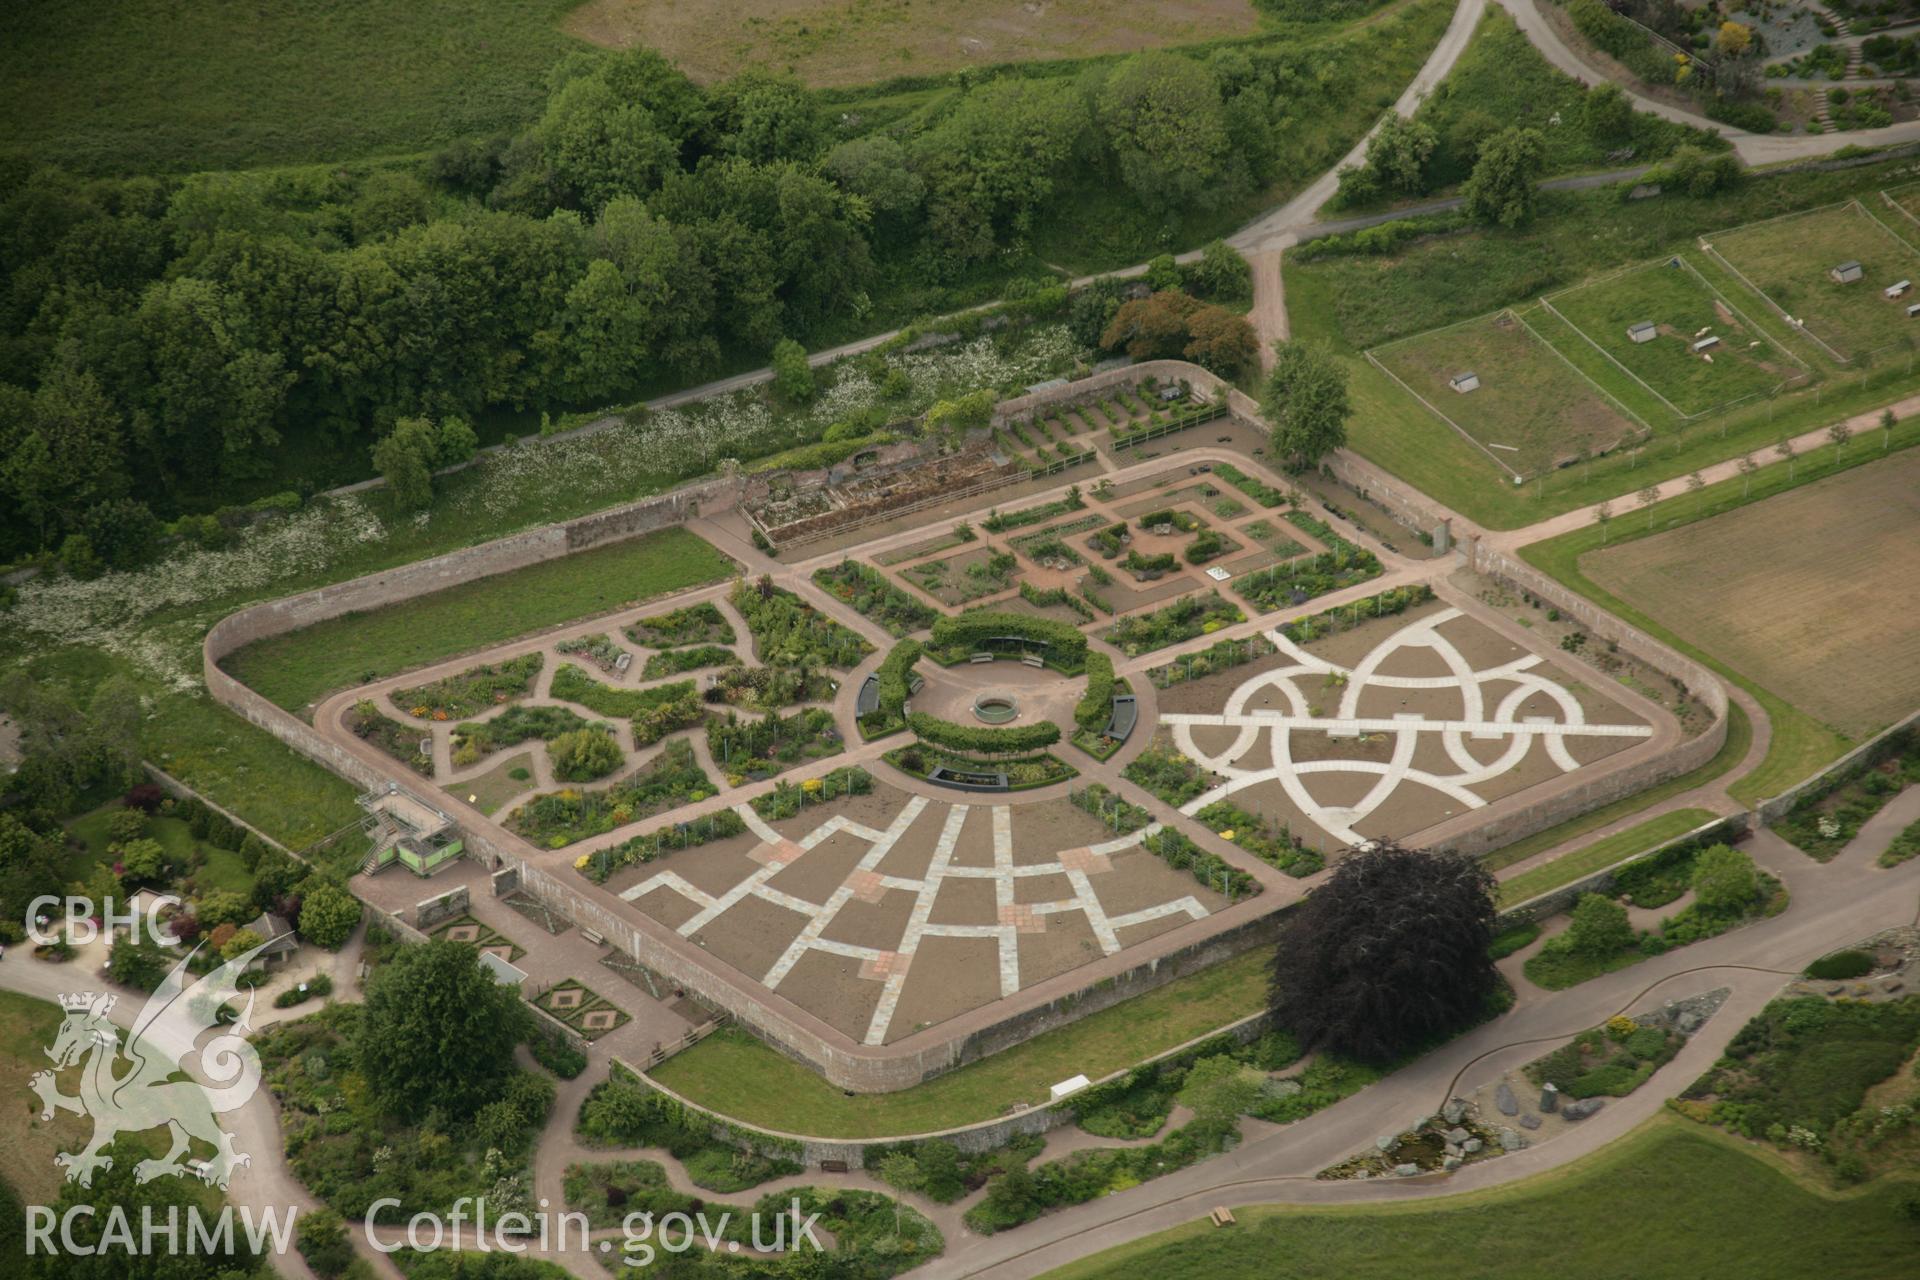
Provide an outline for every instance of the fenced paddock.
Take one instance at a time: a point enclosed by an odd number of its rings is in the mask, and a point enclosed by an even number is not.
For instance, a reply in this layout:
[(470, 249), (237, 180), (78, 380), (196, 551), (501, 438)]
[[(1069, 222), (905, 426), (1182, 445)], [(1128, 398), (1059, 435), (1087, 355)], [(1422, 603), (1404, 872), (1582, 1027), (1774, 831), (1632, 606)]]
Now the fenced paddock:
[[(1920, 299), (1920, 289), (1889, 299), (1882, 291), (1899, 281), (1920, 278), (1920, 252), (1854, 200), (1797, 214), (1789, 214), (1701, 238), (1701, 250), (1747, 285), (1838, 363), (1848, 364), (1888, 350), (1909, 351), (1920, 345), (1920, 317), (1909, 318), (1906, 309)], [(1839, 284), (1828, 275), (1837, 265), (1857, 261), (1863, 269), (1859, 280)]]
[(1891, 219), (1909, 242), (1920, 241), (1920, 181), (1884, 190), (1879, 193), (1882, 201), (1896, 216)]
[[(1676, 256), (1634, 266), (1543, 298), (1541, 304), (1682, 421), (1693, 421), (1778, 392), (1811, 376), (1806, 362), (1776, 341), (1715, 289), (1685, 258)], [(1646, 322), (1656, 326), (1652, 340), (1635, 341), (1628, 330)], [(1708, 351), (1696, 351), (1696, 342), (1719, 339)]]
[[(1376, 347), (1365, 354), (1369, 360), (1510, 475), (1521, 480), (1582, 456), (1604, 452), (1650, 431), (1650, 426), (1565, 358), (1518, 313), (1509, 309)], [(1450, 379), (1469, 370), (1478, 375), (1479, 388), (1464, 394), (1451, 389)]]

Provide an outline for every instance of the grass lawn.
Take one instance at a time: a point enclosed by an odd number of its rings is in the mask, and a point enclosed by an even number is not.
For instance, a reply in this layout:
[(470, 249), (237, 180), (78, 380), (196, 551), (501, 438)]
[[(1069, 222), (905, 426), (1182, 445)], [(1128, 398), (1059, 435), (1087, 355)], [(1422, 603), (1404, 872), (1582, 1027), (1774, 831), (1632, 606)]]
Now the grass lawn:
[(1101, 1280), (1148, 1276), (1205, 1276), (1212, 1280), (1435, 1280), (1470, 1276), (1477, 1280), (1529, 1280), (1549, 1274), (1562, 1280), (1687, 1280), (1737, 1276), (1744, 1280), (1880, 1280), (1908, 1272), (1920, 1243), (1920, 1228), (1898, 1214), (1897, 1200), (1915, 1181), (1883, 1181), (1837, 1195), (1794, 1179), (1770, 1153), (1664, 1114), (1586, 1159), (1506, 1187), (1403, 1204), (1338, 1207), (1253, 1206), (1235, 1210), (1240, 1224), (1224, 1231), (1202, 1220), (1102, 1252), (1048, 1274), (1049, 1280)]
[[(1843, 205), (1707, 235), (1710, 250), (1764, 294), (1775, 309), (1795, 316), (1811, 336), (1843, 359), (1856, 359), (1872, 351), (1893, 347), (1912, 349), (1913, 332), (1905, 310), (1914, 298), (1886, 299), (1882, 288), (1920, 274), (1920, 254), (1856, 201)], [(1863, 277), (1847, 284), (1830, 280), (1828, 270), (1847, 260), (1863, 264)]]
[[(1746, 805), (1779, 794), (1843, 754), (1852, 745), (1850, 740), (1711, 654), (1690, 643), (1652, 617), (1596, 583), (1581, 566), (1582, 556), (1602, 547), (1603, 531), (1590, 526), (1523, 548), (1522, 558), (1570, 587), (1706, 665), (1748, 691), (1762, 705), (1772, 725), (1767, 755), (1756, 770), (1728, 787), (1733, 797)], [(1616, 520), (1606, 536), (1614, 546), (1706, 519), (1880, 457), (1877, 431), (1844, 453), (1828, 447), (1798, 463), (1792, 476), (1786, 466), (1770, 466), (1751, 478), (1750, 492), (1744, 480), (1735, 479), (1669, 498), (1652, 507), (1650, 524), (1638, 517)], [(1890, 438), (1893, 445), (1901, 448), (1920, 439), (1920, 429), (1911, 420), (1894, 427)]]
[[(1808, 371), (1711, 289), (1683, 256), (1641, 266), (1551, 297), (1545, 300), (1586, 339), (1660, 396), (1674, 414), (1689, 417), (1704, 415), (1737, 400), (1766, 393)], [(1653, 339), (1638, 343), (1628, 336), (1629, 325), (1653, 323), (1658, 331)], [(1692, 350), (1695, 340), (1719, 339), (1706, 358)]]
[(740, 1122), (808, 1136), (862, 1138), (918, 1134), (991, 1119), (1015, 1102), (1043, 1103), (1052, 1084), (1080, 1072), (1095, 1079), (1258, 1011), (1265, 1002), (1269, 951), (1259, 948), (912, 1088), (895, 1093), (848, 1096), (805, 1067), (737, 1029), (724, 1031), (667, 1060), (653, 1074), (659, 1082), (693, 1101)]
[(265, 7), (240, 0), (124, 0), (112, 5), (46, 0), (6, 6), (0, 14), (0, 115), (10, 123), (4, 149), (90, 173), (186, 172), (419, 151), (457, 137), (511, 130), (535, 120), (545, 99), (545, 72), (568, 52), (591, 50), (557, 25), (578, 0), (330, 0), (326, 4)]
[[(1372, 356), (1425, 402), (1476, 442), (1496, 464), (1518, 475), (1533, 476), (1567, 458), (1606, 451), (1646, 431), (1645, 424), (1631, 419), (1529, 326), (1552, 320), (1537, 308), (1527, 320), (1510, 311), (1424, 334), (1372, 351)], [(1479, 388), (1463, 393), (1452, 389), (1450, 380), (1468, 370), (1478, 375)]]
[(1502, 882), (1498, 890), (1498, 904), (1504, 908), (1562, 886), (1629, 856), (1686, 833), (1713, 820), (1715, 815), (1707, 810), (1687, 808), (1660, 815)]
[(225, 669), (277, 704), (294, 712), (308, 708), (331, 691), (512, 639), (517, 636), (722, 579), (735, 571), (735, 563), (698, 537), (681, 529), (670, 529), (482, 579), (369, 612), (346, 615), (249, 645), (228, 657)]

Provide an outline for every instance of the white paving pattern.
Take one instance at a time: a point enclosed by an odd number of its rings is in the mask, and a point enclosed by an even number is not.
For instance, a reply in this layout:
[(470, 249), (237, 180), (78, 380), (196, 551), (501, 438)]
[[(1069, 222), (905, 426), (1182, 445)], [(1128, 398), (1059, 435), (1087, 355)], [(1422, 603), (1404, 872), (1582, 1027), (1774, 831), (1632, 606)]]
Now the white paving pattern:
[[(1589, 724), (1578, 700), (1565, 688), (1533, 670), (1543, 659), (1532, 654), (1480, 671), (1437, 628), (1462, 614), (1449, 607), (1406, 625), (1381, 642), (1350, 670), (1306, 652), (1276, 629), (1268, 636), (1292, 664), (1251, 677), (1234, 690), (1221, 714), (1162, 714), (1180, 751), (1227, 780), (1182, 807), (1192, 814), (1238, 791), (1268, 781), (1277, 781), (1295, 806), (1341, 844), (1358, 844), (1365, 838), (1353, 829), (1407, 782), (1431, 788), (1472, 809), (1488, 803), (1472, 789), (1514, 769), (1538, 741), (1558, 769), (1569, 773), (1581, 766), (1566, 746), (1570, 736), (1648, 738), (1654, 731), (1645, 724)], [(1409, 713), (1386, 718), (1358, 716), (1359, 699), (1367, 689), (1457, 690), (1463, 708), (1458, 718), (1436, 719)], [(1332, 736), (1391, 735), (1391, 755), (1385, 762), (1347, 759), (1294, 760), (1292, 735), (1296, 730)], [(1301, 778), (1322, 772), (1373, 775), (1376, 780), (1360, 799), (1349, 805), (1323, 804), (1313, 798)], [(1377, 669), (1396, 652), (1417, 646), (1432, 650), (1450, 670), (1443, 676), (1382, 675)], [(1329, 677), (1345, 681), (1339, 707), (1332, 716), (1315, 717), (1299, 680), (1326, 681)], [(1447, 775), (1412, 766), (1422, 733), (1436, 734), (1456, 772)], [(1203, 727), (1238, 728), (1232, 743), (1211, 753), (1198, 747), (1192, 730)], [(1269, 738), (1271, 765), (1247, 770), (1234, 764), (1265, 734)], [(1517, 716), (1518, 709), (1534, 694), (1544, 694), (1556, 704), (1560, 717)], [(1505, 749), (1492, 762), (1480, 763), (1467, 748), (1467, 740), (1506, 741)], [(1247, 709), (1247, 703), (1267, 689), (1278, 693), (1288, 710)], [(1509, 681), (1513, 686), (1489, 710), (1486, 685)]]
[[(1180, 914), (1197, 921), (1209, 912), (1192, 894), (1112, 917), (1096, 895), (1091, 878), (1109, 870), (1111, 856), (1142, 843), (1159, 825), (1097, 845), (1062, 851), (1053, 861), (1015, 865), (1011, 808), (991, 806), (993, 864), (989, 866), (957, 866), (951, 861), (966, 822), (979, 820), (981, 806), (954, 805), (949, 809), (926, 870), (919, 878), (879, 874), (877, 868), (932, 802), (914, 796), (884, 832), (833, 816), (797, 842), (783, 837), (745, 803), (734, 808), (761, 843), (749, 854), (761, 867), (719, 896), (704, 892), (673, 871), (664, 869), (622, 891), (619, 896), (631, 902), (661, 888), (677, 893), (700, 908), (676, 932), (691, 937), (750, 895), (806, 916), (807, 923), (760, 980), (775, 990), (807, 952), (815, 950), (860, 960), (862, 976), (880, 981), (883, 987), (863, 1040), (871, 1046), (884, 1043), (919, 942), (926, 937), (982, 938), (996, 941), (1000, 995), (1011, 996), (1021, 987), (1018, 936), (1024, 932), (1044, 932), (1048, 916), (1082, 911), (1105, 955), (1121, 951), (1118, 930)], [(823, 903), (816, 904), (772, 888), (768, 882), (809, 851), (840, 832), (869, 843), (855, 867)], [(892, 950), (832, 941), (823, 936), (850, 899), (876, 900), (888, 889), (916, 895), (900, 939)], [(946, 880), (980, 879), (992, 882), (996, 919), (992, 924), (932, 924), (934, 903)], [(1064, 876), (1073, 895), (1044, 903), (1017, 903), (1014, 884), (1023, 877)]]

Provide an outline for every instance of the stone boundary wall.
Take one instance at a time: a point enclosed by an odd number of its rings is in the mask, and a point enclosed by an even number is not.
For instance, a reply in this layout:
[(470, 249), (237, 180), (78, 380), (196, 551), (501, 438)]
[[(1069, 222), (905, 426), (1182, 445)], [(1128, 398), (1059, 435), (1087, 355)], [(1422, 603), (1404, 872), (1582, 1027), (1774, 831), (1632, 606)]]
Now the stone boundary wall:
[(1583, 894), (1611, 889), (1619, 873), (1629, 867), (1659, 855), (1676, 846), (1691, 842), (1705, 842), (1712, 838), (1736, 839), (1755, 828), (1755, 815), (1749, 810), (1728, 817), (1717, 818), (1694, 829), (1624, 858), (1575, 881), (1551, 890), (1500, 911), (1497, 917), (1498, 927), (1536, 922), (1570, 909)]
[(1322, 459), (1321, 466), (1334, 480), (1357, 493), (1363, 499), (1380, 507), (1398, 523), (1418, 533), (1432, 535), (1438, 527), (1448, 521), (1448, 517), (1427, 503), (1425, 498), (1409, 486), (1404, 486), (1344, 447)]
[(1920, 711), (1917, 711), (1848, 753), (1826, 769), (1779, 795), (1763, 801), (1757, 809), (1762, 823), (1772, 825), (1788, 815), (1803, 797), (1820, 795), (1884, 759), (1899, 736), (1920, 729)]
[(738, 1022), (775, 1049), (817, 1070), (834, 1086), (856, 1092), (882, 1093), (903, 1090), (1273, 940), (1285, 912), (1273, 910), (1163, 956), (1143, 958), (1134, 967), (1047, 1002), (1009, 1012), (997, 1021), (956, 1038), (935, 1039), (917, 1048), (848, 1048), (831, 1040), (825, 1029), (770, 1005), (700, 962), (536, 866), (519, 861), (484, 838), (468, 835), (468, 844), (483, 856), (520, 866), (521, 891), (572, 922), (600, 934), (608, 944), (705, 1002), (729, 1012)]
[(411, 944), (423, 944), (429, 941), (427, 935), (384, 909), (363, 901), (362, 905), (367, 914), (369, 926), (378, 925), (393, 934), (403, 942)]
[[(744, 1141), (762, 1155), (791, 1156), (796, 1143), (803, 1163), (814, 1167), (826, 1161), (844, 1161), (850, 1169), (863, 1169), (868, 1151), (904, 1143), (944, 1140), (968, 1155), (999, 1149), (1018, 1136), (1044, 1133), (1077, 1119), (1077, 1105), (1088, 1089), (1056, 1102), (1044, 1103), (986, 1121), (930, 1132), (873, 1138), (827, 1138), (762, 1129), (739, 1122), (689, 1100), (632, 1065), (616, 1058), (617, 1062), (649, 1088), (674, 1100), (689, 1111), (713, 1120), (715, 1136)], [(1088, 1090), (1120, 1080), (1132, 1072), (1175, 1058), (1210, 1040), (1227, 1035), (1244, 1044), (1267, 1030), (1271, 1014), (1263, 1010), (1191, 1039), (1091, 1081)]]
[(470, 913), (470, 896), (468, 886), (462, 885), (444, 893), (428, 898), (416, 904), (413, 914), (418, 928), (426, 930), (443, 921)]

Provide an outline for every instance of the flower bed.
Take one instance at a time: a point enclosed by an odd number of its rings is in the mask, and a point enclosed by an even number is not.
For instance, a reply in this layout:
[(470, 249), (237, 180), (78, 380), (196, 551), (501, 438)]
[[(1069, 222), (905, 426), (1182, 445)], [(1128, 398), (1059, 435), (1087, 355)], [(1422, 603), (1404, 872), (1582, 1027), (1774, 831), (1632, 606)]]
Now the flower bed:
[(1525, 1066), (1524, 1073), (1535, 1086), (1553, 1085), (1562, 1096), (1573, 1099), (1628, 1096), (1651, 1077), (1654, 1071), (1674, 1057), (1685, 1042), (1685, 1036), (1663, 1025), (1642, 1025), (1631, 1018), (1618, 1015), (1600, 1027), (1581, 1032), (1571, 1043)]
[(695, 644), (732, 644), (737, 638), (732, 627), (713, 603), (704, 602), (658, 615), (639, 619), (625, 629), (626, 637), (636, 644), (653, 649), (666, 649)]
[(513, 811), (506, 823), (509, 829), (543, 847), (556, 848), (609, 831), (665, 810), (697, 802), (717, 793), (714, 785), (698, 765), (691, 746), (684, 738), (669, 741), (659, 756), (645, 768), (609, 787), (588, 791), (566, 788), (534, 797)]
[(1095, 615), (1090, 607), (1063, 587), (1039, 589), (1024, 581), (1020, 583), (1018, 594), (1021, 600), (1038, 608), (1065, 608), (1084, 621), (1092, 621)]
[(723, 669), (715, 675), (705, 696), (708, 701), (754, 710), (771, 711), (799, 703), (828, 701), (836, 695), (840, 684), (823, 671), (798, 667), (754, 667), (734, 666)]
[(1319, 852), (1300, 843), (1287, 826), (1245, 811), (1228, 800), (1221, 800), (1202, 809), (1196, 816), (1224, 839), (1288, 875), (1299, 878), (1313, 874), (1325, 868), (1325, 860)]
[(1865, 769), (1823, 787), (1812, 787), (1775, 826), (1777, 833), (1818, 861), (1828, 861), (1851, 841), (1862, 826), (1904, 788), (1920, 782), (1920, 734), (1911, 733), (1891, 736), (1885, 745), (1888, 753)]
[(343, 716), (344, 725), (358, 737), (370, 743), (423, 776), (433, 777), (434, 767), (431, 755), (420, 750), (424, 735), (420, 729), (402, 724), (382, 714), (372, 700), (360, 699)]
[(559, 641), (555, 646), (556, 650), (563, 654), (585, 658), (609, 672), (615, 670), (621, 658), (627, 654), (608, 634), (602, 634)]
[(1245, 620), (1245, 614), (1215, 590), (1199, 595), (1183, 597), (1151, 613), (1123, 618), (1103, 634), (1103, 638), (1131, 656), (1179, 643)]
[(1174, 509), (1162, 509), (1139, 516), (1136, 523), (1142, 531), (1163, 535), (1174, 533), (1191, 533), (1205, 528), (1204, 521), (1190, 513)]
[(730, 807), (691, 821), (676, 823), (632, 838), (617, 846), (581, 856), (575, 860), (575, 868), (594, 883), (604, 883), (612, 873), (628, 865), (650, 863), (665, 853), (690, 848), (716, 840), (727, 839), (747, 831), (745, 820)]
[(1279, 629), (1285, 637), (1299, 644), (1306, 644), (1325, 636), (1349, 630), (1371, 619), (1396, 615), (1435, 598), (1431, 587), (1425, 583), (1390, 589), (1347, 605), (1282, 624)]
[(543, 665), (543, 655), (531, 653), (497, 664), (484, 665), (423, 685), (396, 691), (390, 696), (396, 705), (409, 708), (412, 715), (419, 719), (449, 720), (469, 717), (488, 706), (507, 702), (526, 695)]
[(1290, 500), (1287, 494), (1254, 477), (1247, 475), (1231, 464), (1221, 463), (1214, 467), (1215, 474), (1265, 507), (1272, 508), (1286, 505)]
[(692, 647), (660, 651), (649, 656), (641, 671), (644, 679), (658, 679), (699, 669), (740, 665), (742, 660), (732, 649), (714, 645), (701, 645)]
[(709, 722), (707, 736), (710, 753), (717, 765), (725, 770), (733, 784), (770, 777), (799, 763), (839, 754), (843, 747), (832, 712), (819, 708), (808, 708), (786, 717), (773, 712), (761, 718), (744, 720), (733, 714)]
[(1236, 588), (1241, 596), (1264, 612), (1300, 603), (1317, 596), (1354, 586), (1379, 575), (1383, 567), (1375, 554), (1341, 537), (1329, 526), (1298, 510), (1285, 513), (1285, 519), (1325, 544), (1329, 549), (1309, 558), (1291, 560), (1243, 577)]
[(1117, 834), (1130, 834), (1151, 825), (1154, 816), (1143, 807), (1129, 803), (1101, 783), (1095, 782), (1071, 791), (1069, 798), (1074, 805), (1099, 819)]
[(1013, 580), (1018, 570), (1017, 558), (1010, 552), (989, 552), (984, 557), (956, 571), (957, 562), (977, 554), (972, 553), (946, 560), (930, 561), (906, 570), (904, 575), (918, 587), (945, 603), (959, 605), (1004, 591)]
[(751, 633), (757, 657), (769, 666), (854, 668), (873, 648), (853, 631), (826, 617), (796, 594), (773, 585), (770, 578), (763, 576), (757, 583), (737, 580), (730, 601), (744, 618)]
[(464, 767), (478, 762), (484, 755), (534, 739), (549, 741), (563, 734), (587, 727), (588, 721), (569, 709), (549, 706), (512, 706), (500, 714), (485, 721), (461, 723), (454, 730), (452, 763), (457, 767)]
[(1132, 574), (1136, 579), (1143, 582), (1155, 580), (1178, 569), (1178, 559), (1172, 552), (1145, 555), (1136, 548), (1130, 551), (1120, 566)]
[(807, 805), (824, 803), (849, 796), (867, 794), (872, 790), (873, 782), (871, 775), (857, 766), (841, 766), (820, 777), (808, 778), (797, 784), (783, 780), (776, 783), (775, 789), (754, 799), (751, 803), (755, 813), (769, 821), (778, 821), (794, 817)]
[(1189, 564), (1198, 565), (1204, 564), (1221, 556), (1240, 549), (1240, 545), (1217, 531), (1209, 529), (1201, 531), (1185, 549), (1184, 557)]
[(1199, 797), (1212, 783), (1211, 777), (1173, 745), (1171, 737), (1160, 735), (1124, 769), (1124, 776), (1165, 802), (1177, 808)]
[(1036, 788), (1077, 777), (1077, 771), (1053, 754), (1042, 753), (1027, 757), (983, 760), (920, 743), (888, 751), (883, 759), (913, 777), (928, 780), (936, 770), (942, 769), (967, 774), (1001, 774), (1007, 778), (1006, 790), (1015, 791)]
[(1110, 525), (1089, 537), (1086, 541), (1089, 548), (1106, 560), (1115, 559), (1120, 553), (1128, 539), (1128, 525), (1123, 521)]
[(1076, 484), (1061, 498), (1051, 502), (1010, 513), (991, 511), (980, 523), (988, 532), (997, 533), (1038, 523), (1066, 513), (1084, 509), (1085, 503)]
[(1260, 892), (1260, 886), (1249, 874), (1234, 867), (1218, 856), (1201, 848), (1178, 830), (1163, 828), (1145, 838), (1143, 846), (1173, 869), (1186, 871), (1199, 882), (1234, 901)]
[(568, 663), (556, 670), (550, 689), (551, 697), (580, 704), (603, 715), (631, 720), (636, 745), (651, 745), (673, 732), (697, 726), (706, 716), (704, 706), (692, 680), (641, 689), (614, 688), (593, 680)]
[(846, 558), (838, 565), (815, 570), (813, 581), (885, 629), (896, 638), (930, 627), (939, 614), (903, 592), (878, 571), (867, 565)]
[(1157, 688), (1165, 688), (1249, 663), (1278, 652), (1276, 646), (1263, 634), (1257, 634), (1246, 639), (1220, 642), (1199, 653), (1189, 655), (1166, 665), (1150, 669), (1147, 673), (1149, 681)]

